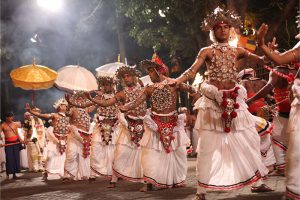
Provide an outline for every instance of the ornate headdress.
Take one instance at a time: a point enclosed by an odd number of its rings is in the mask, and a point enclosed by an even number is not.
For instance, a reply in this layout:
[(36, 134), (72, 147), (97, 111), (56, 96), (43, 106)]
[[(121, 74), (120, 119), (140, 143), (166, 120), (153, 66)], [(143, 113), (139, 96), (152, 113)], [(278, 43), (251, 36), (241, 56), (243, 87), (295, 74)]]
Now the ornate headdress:
[(154, 68), (160, 73), (167, 76), (169, 75), (169, 70), (167, 66), (163, 63), (162, 59), (158, 56), (156, 52), (154, 52), (152, 58), (152, 60), (144, 60), (140, 62), (140, 66), (144, 67), (147, 71), (150, 68)]
[(113, 76), (99, 76), (97, 77), (98, 85), (101, 86), (105, 83), (109, 83), (114, 84), (116, 83), (115, 77)]
[(230, 10), (224, 11), (222, 8), (218, 7), (212, 12), (213, 13), (207, 15), (207, 16), (202, 23), (201, 28), (202, 26), (202, 30), (206, 31), (210, 31), (211, 30), (218, 24), (225, 23), (235, 28), (240, 28), (242, 23), (240, 17), (233, 12), (228, 11)]
[(56, 109), (58, 109), (60, 105), (64, 104), (62, 105), (68, 105), (68, 102), (63, 98), (61, 98), (59, 99), (54, 103), (53, 107)]
[(70, 102), (75, 102), (79, 104), (81, 103), (82, 105), (82, 103), (87, 104), (85, 103), (90, 103), (91, 101), (85, 97), (85, 91), (79, 91), (75, 92), (71, 95), (70, 100)]
[(118, 68), (116, 72), (116, 74), (115, 74), (118, 79), (122, 79), (124, 76), (124, 74), (127, 74), (132, 75), (137, 77), (141, 77), (141, 73), (134, 67), (127, 66), (123, 66), (119, 68)]

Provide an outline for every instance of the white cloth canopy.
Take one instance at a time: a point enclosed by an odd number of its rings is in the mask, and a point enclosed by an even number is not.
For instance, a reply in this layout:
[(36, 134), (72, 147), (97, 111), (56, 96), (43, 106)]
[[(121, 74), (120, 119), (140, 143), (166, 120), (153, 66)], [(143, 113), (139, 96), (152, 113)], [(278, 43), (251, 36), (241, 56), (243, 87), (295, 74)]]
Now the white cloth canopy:
[(98, 86), (97, 81), (94, 75), (90, 71), (83, 67), (76, 65), (67, 65), (69, 66), (62, 67), (58, 72), (58, 76), (55, 82), (55, 84), (59, 89), (71, 91), (86, 91), (97, 90)]
[(102, 76), (114, 76), (115, 73), (119, 67), (126, 66), (126, 64), (117, 62), (113, 63), (109, 63), (101, 66), (95, 69), (97, 74), (97, 77)]

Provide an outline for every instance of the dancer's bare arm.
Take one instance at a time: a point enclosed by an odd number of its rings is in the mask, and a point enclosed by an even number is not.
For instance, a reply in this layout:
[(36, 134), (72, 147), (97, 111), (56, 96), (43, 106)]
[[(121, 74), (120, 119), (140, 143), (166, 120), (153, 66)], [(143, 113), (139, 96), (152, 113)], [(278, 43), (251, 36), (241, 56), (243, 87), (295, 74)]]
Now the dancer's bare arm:
[[(181, 76), (176, 79), (175, 80), (175, 84), (179, 84), (184, 82), (195, 77), (196, 74), (207, 58), (208, 56), (209, 50), (210, 52), (210, 47), (207, 47), (200, 50), (196, 59), (190, 68), (184, 72)], [(172, 80), (170, 82), (172, 85)]]
[(39, 113), (35, 111), (32, 110), (28, 102), (27, 104), (26, 102), (25, 106), (25, 110), (38, 117), (48, 119), (52, 118), (52, 114), (45, 114)]
[(179, 90), (188, 92), (192, 94), (196, 93), (198, 91), (192, 86), (184, 83), (180, 83), (178, 87), (179, 87)]
[(277, 64), (285, 64), (290, 62), (299, 60), (300, 58), (300, 47), (294, 48), (296, 49), (291, 49), (283, 53), (278, 53), (274, 51), (273, 50), (272, 48), (268, 47), (265, 43), (265, 36), (267, 33), (268, 29), (268, 25), (264, 24), (262, 24), (258, 31), (257, 38), (258, 45), (269, 59)]
[(94, 103), (102, 107), (106, 107), (111, 106), (118, 102), (122, 100), (124, 100), (125, 96), (124, 97), (124, 92), (122, 91), (118, 93), (113, 97), (109, 99), (105, 100), (105, 101), (100, 99), (94, 98), (91, 97), (90, 93), (86, 93), (86, 94), (88, 98), (89, 99)]
[(253, 97), (250, 98), (245, 102), (249, 105), (253, 103), (253, 102), (260, 98), (266, 97), (268, 93), (269, 94), (272, 91), (278, 80), (278, 76), (274, 73), (271, 72), (269, 75), (269, 80), (266, 85), (257, 92)]
[(266, 62), (265, 61), (264, 56), (259, 56), (250, 52), (247, 50), (243, 48), (239, 47), (237, 49), (238, 54), (238, 58), (247, 58), (254, 62), (259, 64), (262, 65)]

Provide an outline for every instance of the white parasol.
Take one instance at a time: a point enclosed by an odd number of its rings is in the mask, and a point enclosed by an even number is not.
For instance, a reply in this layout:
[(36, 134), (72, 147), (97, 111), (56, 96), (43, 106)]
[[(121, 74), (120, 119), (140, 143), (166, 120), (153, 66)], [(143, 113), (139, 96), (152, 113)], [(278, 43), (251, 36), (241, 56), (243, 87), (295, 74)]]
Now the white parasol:
[(101, 66), (95, 69), (97, 74), (97, 78), (99, 76), (110, 76), (114, 75), (118, 68), (124, 66), (126, 66), (126, 64), (118, 62), (114, 62), (116, 63), (109, 63)]
[(70, 91), (86, 91), (97, 90), (98, 88), (98, 84), (96, 79), (94, 75), (90, 71), (85, 68), (78, 65), (68, 65), (58, 70), (58, 74), (57, 78), (55, 82), (56, 87), (63, 90)]

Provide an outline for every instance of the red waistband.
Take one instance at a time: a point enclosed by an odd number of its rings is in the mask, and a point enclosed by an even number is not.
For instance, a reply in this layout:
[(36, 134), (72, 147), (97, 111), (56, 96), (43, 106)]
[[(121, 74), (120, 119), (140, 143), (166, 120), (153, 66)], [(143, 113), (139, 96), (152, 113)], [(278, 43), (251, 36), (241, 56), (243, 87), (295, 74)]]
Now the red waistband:
[(8, 139), (6, 136), (5, 141), (12, 142), (18, 140), (18, 136), (15, 135), (15, 136), (8, 137)]
[(178, 119), (178, 115), (176, 114), (169, 116), (162, 116), (151, 114), (151, 117), (152, 119), (161, 123), (176, 123)]

